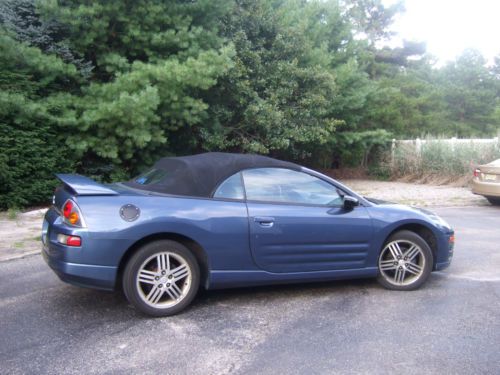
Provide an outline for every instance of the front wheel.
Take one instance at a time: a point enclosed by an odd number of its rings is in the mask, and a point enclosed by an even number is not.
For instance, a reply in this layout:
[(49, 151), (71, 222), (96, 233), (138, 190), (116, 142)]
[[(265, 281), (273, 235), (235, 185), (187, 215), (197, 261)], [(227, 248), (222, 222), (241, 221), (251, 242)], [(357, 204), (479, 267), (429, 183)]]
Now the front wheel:
[(428, 278), (431, 272), (433, 264), (433, 257), (431, 249), (424, 239), (414, 232), (403, 230), (392, 235), (385, 244), (380, 254), (378, 264), (379, 273), (377, 279), (380, 284), (389, 289), (396, 290), (414, 290), (420, 287)]
[(127, 263), (122, 280), (124, 292), (129, 302), (137, 309), (149, 315), (156, 316), (169, 316), (179, 312), (189, 305), (197, 293), (200, 277), (199, 267), (193, 254), (184, 246), (178, 242), (167, 240), (161, 240), (147, 244), (138, 250)]

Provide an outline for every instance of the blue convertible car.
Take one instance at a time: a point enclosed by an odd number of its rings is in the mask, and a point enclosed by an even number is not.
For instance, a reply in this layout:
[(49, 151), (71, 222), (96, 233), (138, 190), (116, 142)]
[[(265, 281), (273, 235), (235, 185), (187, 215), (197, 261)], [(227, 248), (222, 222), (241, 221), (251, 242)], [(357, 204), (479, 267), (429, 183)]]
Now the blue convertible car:
[(305, 282), (367, 277), (376, 277), (383, 286), (397, 290), (412, 290), (422, 285), (433, 270), (441, 270), (449, 265), (453, 254), (454, 234), (449, 225), (433, 213), (415, 208), (364, 198), (333, 179), (298, 165), (262, 156), (221, 153), (206, 153), (192, 156), (163, 158), (145, 173), (129, 182), (103, 185), (80, 175), (57, 175), (63, 184), (56, 189), (52, 206), (46, 214), (42, 230), (43, 254), (48, 264), (62, 280), (76, 285), (109, 290), (122, 288), (130, 303), (143, 312), (157, 316), (165, 316), (179, 312), (193, 300), (200, 285), (206, 289), (298, 282)]

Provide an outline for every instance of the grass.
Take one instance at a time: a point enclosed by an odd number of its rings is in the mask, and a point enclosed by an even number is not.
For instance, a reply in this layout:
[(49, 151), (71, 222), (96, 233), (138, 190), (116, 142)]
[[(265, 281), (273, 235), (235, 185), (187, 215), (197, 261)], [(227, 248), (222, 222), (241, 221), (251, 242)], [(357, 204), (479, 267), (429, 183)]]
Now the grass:
[(18, 209), (14, 208), (9, 208), (7, 211), (7, 218), (10, 220), (17, 220), (18, 216), (20, 212)]
[(472, 171), (479, 165), (487, 163), (500, 158), (500, 144), (457, 143), (453, 145), (441, 139), (434, 139), (422, 144), (419, 152), (413, 144), (398, 144), (394, 152), (392, 160), (390, 154), (386, 159), (385, 168), (389, 169), (392, 176), (397, 178), (408, 177), (413, 180), (424, 179), (430, 180), (434, 179), (441, 180), (443, 183), (465, 178), (465, 184), (469, 181), (472, 175)]

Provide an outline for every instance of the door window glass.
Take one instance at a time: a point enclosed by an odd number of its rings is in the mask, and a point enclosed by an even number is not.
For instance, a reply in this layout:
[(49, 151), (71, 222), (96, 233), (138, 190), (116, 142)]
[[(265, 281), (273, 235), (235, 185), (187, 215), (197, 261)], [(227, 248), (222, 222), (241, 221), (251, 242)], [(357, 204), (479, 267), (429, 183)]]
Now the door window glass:
[(242, 171), (244, 180), (247, 198), (248, 200), (291, 203), (302, 204), (325, 205), (338, 205), (342, 204), (342, 198), (338, 192), (336, 187), (318, 178), (305, 173), (282, 168), (261, 168)]

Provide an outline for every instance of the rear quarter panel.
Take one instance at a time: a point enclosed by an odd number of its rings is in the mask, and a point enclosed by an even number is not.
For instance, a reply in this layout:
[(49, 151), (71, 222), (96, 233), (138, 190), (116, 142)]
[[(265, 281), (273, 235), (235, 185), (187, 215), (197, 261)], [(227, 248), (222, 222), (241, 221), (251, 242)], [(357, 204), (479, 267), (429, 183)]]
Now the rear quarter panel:
[[(77, 197), (76, 201), (81, 209), (87, 225), (87, 243), (82, 250), (82, 263), (87, 259), (92, 259), (102, 265), (117, 265), (126, 251), (139, 240), (151, 235), (163, 233), (176, 233), (190, 238), (200, 244), (205, 251), (210, 269), (238, 269), (255, 267), (249, 249), (248, 220), (245, 202), (159, 196), (133, 195), (121, 195), (119, 196), (87, 196)], [(133, 204), (141, 210), (139, 218), (130, 223), (120, 217), (120, 208), (127, 204)]]

